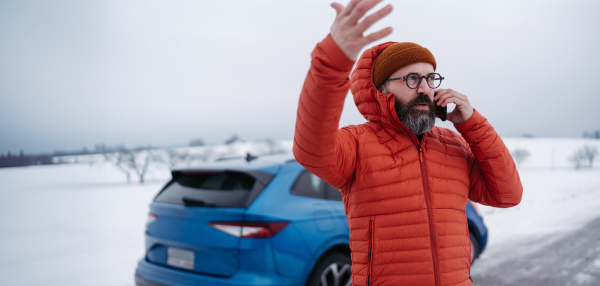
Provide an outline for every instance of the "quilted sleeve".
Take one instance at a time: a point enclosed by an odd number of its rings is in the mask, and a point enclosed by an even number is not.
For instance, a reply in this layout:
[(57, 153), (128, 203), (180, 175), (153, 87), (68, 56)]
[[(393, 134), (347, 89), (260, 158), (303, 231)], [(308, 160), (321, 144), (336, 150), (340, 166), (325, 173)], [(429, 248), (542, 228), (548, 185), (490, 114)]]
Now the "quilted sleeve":
[(470, 170), (470, 178), (471, 182), (470, 187), (469, 199), (475, 202), (491, 206), (504, 208), (516, 206), (520, 203), (522, 197), (523, 189), (516, 166), (508, 150), (499, 136), (494, 129), (484, 117), (476, 110), (471, 118), (462, 124), (454, 126), (466, 141), (466, 145)]
[(350, 87), (349, 76), (354, 62), (348, 58), (328, 35), (322, 42), (317, 45), (312, 54), (312, 61), (300, 95), (295, 128), (293, 151), (298, 162), (311, 172), (338, 189), (343, 189), (354, 171), (356, 152), (356, 142), (355, 135), (351, 128), (339, 129), (339, 123), (345, 99)]

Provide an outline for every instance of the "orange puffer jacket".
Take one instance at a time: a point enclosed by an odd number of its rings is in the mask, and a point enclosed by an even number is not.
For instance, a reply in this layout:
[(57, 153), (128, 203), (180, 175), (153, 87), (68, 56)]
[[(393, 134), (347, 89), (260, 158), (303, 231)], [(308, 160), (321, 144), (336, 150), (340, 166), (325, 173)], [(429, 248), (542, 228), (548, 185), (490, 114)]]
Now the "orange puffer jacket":
[[(493, 128), (482, 115), (475, 111), (472, 117), (463, 124), (455, 126), (462, 136), (447, 129), (435, 127), (424, 135), (421, 142), (396, 117), (393, 94), (383, 95), (374, 88), (370, 77), (374, 58), (391, 43), (385, 43), (364, 51), (349, 81), (348, 77), (353, 64), (328, 35), (312, 52), (312, 63), (300, 96), (293, 149), (297, 161), (318, 176), (341, 191), (349, 224), (353, 285), (472, 285), (470, 278), (470, 243), (465, 212), (467, 199), (487, 205), (499, 207), (516, 206), (521, 201), (522, 187), (515, 165), (507, 149)], [(350, 87), (357, 107), (369, 122), (337, 129), (345, 98)]]

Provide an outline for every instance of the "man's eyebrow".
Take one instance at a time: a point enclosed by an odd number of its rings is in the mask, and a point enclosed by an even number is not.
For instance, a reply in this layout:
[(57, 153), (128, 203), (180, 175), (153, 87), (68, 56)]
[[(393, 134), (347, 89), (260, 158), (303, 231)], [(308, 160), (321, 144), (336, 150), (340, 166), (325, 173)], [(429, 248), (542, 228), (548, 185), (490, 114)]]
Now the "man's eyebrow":
[[(421, 73), (417, 72), (413, 72), (415, 71), (407, 73), (407, 75), (410, 74), (414, 74), (421, 75)], [(434, 73), (436, 72), (434, 72), (430, 72), (424, 75), (428, 75)]]

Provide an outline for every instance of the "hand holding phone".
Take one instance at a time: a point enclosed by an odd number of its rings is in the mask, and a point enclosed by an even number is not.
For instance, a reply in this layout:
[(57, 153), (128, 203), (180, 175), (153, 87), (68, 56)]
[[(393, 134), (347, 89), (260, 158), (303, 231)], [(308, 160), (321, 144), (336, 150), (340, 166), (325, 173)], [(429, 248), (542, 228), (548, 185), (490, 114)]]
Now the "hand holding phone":
[[(436, 115), (440, 117), (442, 120), (446, 119), (451, 122), (455, 125), (459, 125), (463, 123), (469, 119), (473, 114), (474, 110), (469, 101), (468, 97), (451, 89), (436, 89), (435, 92), (434, 100), (436, 107)], [(448, 113), (447, 112), (445, 107), (441, 107), (437, 105), (439, 103), (446, 106), (451, 103), (456, 105), (452, 112)]]
[[(439, 117), (442, 121), (446, 121), (447, 119), (447, 106), (442, 107), (437, 105), (435, 105), (436, 109), (436, 113), (437, 117)], [(437, 103), (437, 102), (438, 101), (434, 102)]]

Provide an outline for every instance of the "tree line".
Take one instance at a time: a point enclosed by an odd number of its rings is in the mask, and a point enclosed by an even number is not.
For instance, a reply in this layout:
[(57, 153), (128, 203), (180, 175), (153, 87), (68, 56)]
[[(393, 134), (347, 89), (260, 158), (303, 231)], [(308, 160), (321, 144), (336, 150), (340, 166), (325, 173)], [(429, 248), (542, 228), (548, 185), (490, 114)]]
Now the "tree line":
[(27, 155), (22, 151), (18, 154), (12, 154), (10, 151), (5, 154), (0, 154), (0, 168), (5, 167), (18, 167), (34, 165), (45, 165), (52, 164), (52, 157), (54, 156), (48, 155)]
[[(130, 148), (125, 147), (125, 145), (115, 145), (111, 146), (103, 143), (99, 143), (94, 145), (93, 149), (88, 149), (87, 147), (77, 150), (64, 151), (64, 150), (55, 151), (51, 153), (43, 154), (25, 154), (23, 150), (16, 154), (9, 151), (5, 153), (0, 153), (0, 168), (7, 167), (18, 167), (38, 165), (62, 164), (64, 161), (52, 159), (58, 157), (70, 156), (93, 155), (118, 154), (119, 159), (122, 163), (132, 159), (124, 159), (128, 156), (131, 158), (133, 153), (140, 153), (140, 150), (160, 149), (159, 147), (145, 146)], [(237, 134), (233, 134), (232, 136), (225, 140), (224, 144), (228, 145), (238, 142), (245, 142)], [(189, 142), (188, 146), (193, 147), (198, 147), (206, 145), (202, 138), (194, 138)], [(173, 154), (174, 157), (182, 157), (181, 155)], [(185, 161), (190, 159), (180, 159)]]

